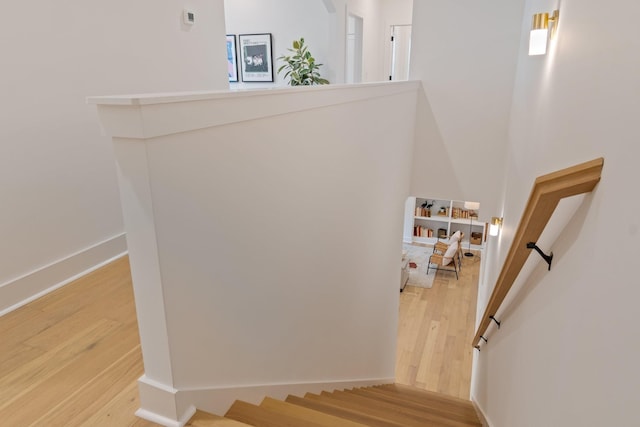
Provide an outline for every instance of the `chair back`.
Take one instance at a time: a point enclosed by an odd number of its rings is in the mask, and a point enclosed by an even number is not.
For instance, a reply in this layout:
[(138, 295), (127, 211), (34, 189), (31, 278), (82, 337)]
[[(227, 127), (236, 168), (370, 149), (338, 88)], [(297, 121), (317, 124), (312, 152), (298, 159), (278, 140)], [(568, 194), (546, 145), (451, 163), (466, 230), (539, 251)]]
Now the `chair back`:
[(443, 256), (442, 265), (445, 266), (451, 263), (455, 255), (459, 245), (457, 240), (451, 243), (447, 249)]

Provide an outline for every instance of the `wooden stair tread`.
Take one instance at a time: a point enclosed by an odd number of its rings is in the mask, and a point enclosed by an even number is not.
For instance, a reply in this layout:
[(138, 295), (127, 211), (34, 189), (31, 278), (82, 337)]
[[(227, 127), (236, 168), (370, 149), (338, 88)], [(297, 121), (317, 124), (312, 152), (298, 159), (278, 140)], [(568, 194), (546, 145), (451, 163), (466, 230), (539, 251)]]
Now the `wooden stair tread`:
[(258, 406), (242, 401), (236, 400), (225, 415), (225, 417), (257, 427), (324, 427), (322, 424), (318, 424), (312, 421), (303, 420)]
[(327, 402), (290, 395), (286, 400), (287, 402), (339, 417), (358, 422), (371, 427), (404, 427), (402, 424), (394, 423), (378, 417), (365, 413), (342, 407), (331, 402)]
[(442, 427), (468, 427), (469, 424), (448, 418), (428, 411), (412, 409), (404, 407), (395, 403), (391, 403), (381, 400), (357, 394), (340, 391), (335, 391), (331, 393), (324, 392), (320, 395), (327, 397), (332, 397), (342, 401), (347, 402), (354, 408), (370, 411), (380, 416), (397, 422), (401, 422), (407, 425)]
[(428, 408), (443, 412), (461, 414), (472, 419), (477, 419), (477, 414), (473, 406), (470, 401), (451, 401), (448, 396), (443, 395), (434, 397), (432, 394), (425, 395), (418, 392), (423, 391), (419, 389), (417, 394), (396, 391), (392, 389), (387, 389), (376, 386), (366, 388), (365, 390), (391, 397), (395, 399), (399, 398), (407, 402), (415, 403)]
[(287, 402), (274, 399), (268, 397), (263, 400), (260, 406), (275, 412), (279, 412), (297, 419), (308, 420), (327, 427), (366, 427), (366, 425), (322, 412)]
[(218, 416), (202, 411), (198, 410), (185, 426), (186, 427), (250, 427), (250, 425), (238, 421), (223, 417)]
[(407, 395), (416, 396), (430, 401), (434, 401), (453, 404), (453, 405), (457, 405), (462, 408), (473, 408), (471, 401), (431, 391), (400, 384), (385, 384), (387, 385), (374, 386), (370, 388), (373, 388), (387, 390), (403, 395)]
[(447, 408), (437, 404), (430, 404), (408, 400), (399, 395), (392, 393), (377, 390), (373, 388), (358, 388), (360, 389), (345, 390), (345, 393), (358, 395), (382, 402), (388, 405), (393, 405), (403, 411), (408, 411), (412, 412), (416, 411), (423, 414), (430, 414), (437, 418), (462, 423), (462, 425), (479, 426), (481, 425), (477, 419), (475, 412), (471, 413)]
[(333, 404), (339, 406), (363, 413), (372, 415), (384, 420), (407, 427), (416, 426), (414, 427), (427, 426), (433, 426), (433, 424), (428, 424), (424, 421), (413, 417), (382, 409), (378, 406), (360, 402), (353, 396), (349, 396), (335, 395), (331, 393), (323, 392), (319, 395), (309, 393), (305, 395), (305, 398), (328, 402)]
[(266, 396), (259, 406), (238, 400), (229, 408), (224, 418), (198, 411), (187, 426), (196, 427), (368, 427), (483, 427), (471, 401), (438, 393), (397, 384), (388, 384), (341, 391), (328, 392), (324, 391), (319, 394), (308, 393), (303, 397), (289, 395), (284, 402)]

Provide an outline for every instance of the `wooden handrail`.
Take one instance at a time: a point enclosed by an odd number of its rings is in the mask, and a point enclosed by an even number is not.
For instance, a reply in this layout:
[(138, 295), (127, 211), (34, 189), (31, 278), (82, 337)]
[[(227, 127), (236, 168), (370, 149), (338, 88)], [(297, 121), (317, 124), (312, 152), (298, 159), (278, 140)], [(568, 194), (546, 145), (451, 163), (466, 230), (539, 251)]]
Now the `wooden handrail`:
[(531, 251), (526, 247), (528, 242), (537, 242), (558, 204), (561, 199), (592, 191), (600, 180), (604, 162), (604, 158), (598, 158), (591, 161), (538, 177), (535, 181), (533, 188), (501, 271), (473, 341), (472, 345), (476, 347), (492, 321), (491, 319), (497, 312), (520, 272)]

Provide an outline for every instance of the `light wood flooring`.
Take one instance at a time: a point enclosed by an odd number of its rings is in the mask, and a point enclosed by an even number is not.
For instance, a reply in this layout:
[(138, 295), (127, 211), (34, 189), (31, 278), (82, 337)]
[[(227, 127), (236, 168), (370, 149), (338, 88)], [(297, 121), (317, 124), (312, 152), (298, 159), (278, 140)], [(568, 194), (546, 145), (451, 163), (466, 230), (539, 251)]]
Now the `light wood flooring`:
[[(76, 281), (0, 318), (0, 424), (8, 426), (85, 427), (157, 427), (157, 425), (137, 418), (134, 413), (139, 406), (136, 380), (142, 375), (143, 371), (128, 258), (124, 257)], [(473, 323), (477, 283), (477, 266), (466, 259), (459, 283), (447, 273), (439, 272), (432, 289), (406, 288), (401, 297), (397, 376), (397, 382), (461, 397), (468, 398), (470, 371), (470, 342), (474, 331), (466, 326)]]
[(157, 426), (134, 417), (134, 412), (139, 407), (136, 380), (142, 375), (143, 370), (128, 259), (124, 257), (66, 286), (0, 318), (0, 424), (7, 426), (48, 426), (88, 426), (138, 427)]
[(396, 366), (396, 382), (469, 400), (473, 348), (471, 344), (474, 334), (480, 258), (480, 252), (475, 252), (474, 257), (463, 257), (461, 270), (457, 281), (454, 272), (438, 271), (430, 289), (407, 286), (401, 295)]

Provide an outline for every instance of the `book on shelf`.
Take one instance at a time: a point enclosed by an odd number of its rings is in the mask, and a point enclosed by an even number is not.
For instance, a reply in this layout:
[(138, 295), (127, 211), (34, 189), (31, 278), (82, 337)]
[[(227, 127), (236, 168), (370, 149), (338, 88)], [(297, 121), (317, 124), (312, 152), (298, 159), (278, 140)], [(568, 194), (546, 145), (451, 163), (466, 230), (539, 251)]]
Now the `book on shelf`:
[(462, 208), (461, 208), (456, 207), (452, 208), (452, 218), (455, 219), (471, 219), (469, 218), (477, 219), (477, 212), (469, 210)]
[(431, 216), (431, 212), (430, 209), (420, 207), (416, 207), (415, 210), (415, 216), (420, 217), (429, 217)]
[(433, 237), (433, 230), (429, 228), (422, 226), (414, 226), (414, 236), (417, 237)]

